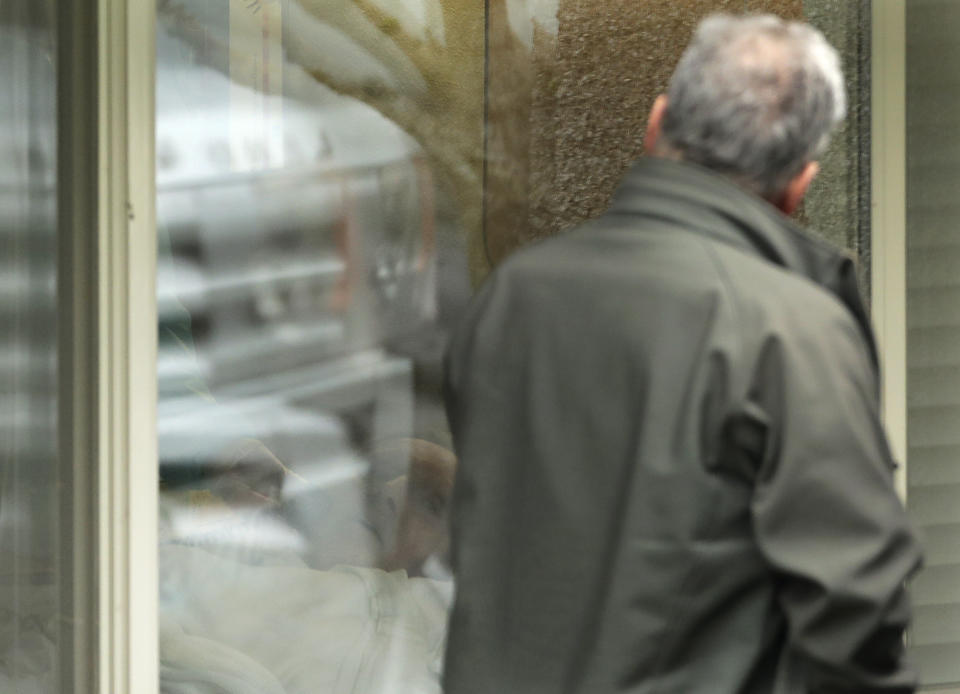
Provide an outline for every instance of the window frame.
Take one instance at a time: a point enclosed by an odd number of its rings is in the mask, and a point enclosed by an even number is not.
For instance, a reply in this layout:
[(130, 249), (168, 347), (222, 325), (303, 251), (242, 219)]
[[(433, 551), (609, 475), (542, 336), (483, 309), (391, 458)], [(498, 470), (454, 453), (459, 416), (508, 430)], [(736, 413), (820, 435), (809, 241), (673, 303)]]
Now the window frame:
[(81, 0), (57, 3), (58, 45), (58, 317), (60, 463), (63, 476), (61, 546), (64, 614), (59, 637), (61, 652), (60, 692), (80, 693), (158, 692), (157, 538), (155, 225), (154, 220), (154, 115), (155, 5), (124, 0)]
[(906, 0), (872, 0), (871, 30), (871, 298), (872, 316), (879, 348), (882, 378), (882, 414), (894, 456), (900, 464), (895, 477), (896, 488), (902, 499), (906, 502), (906, 455), (907, 401), (906, 378), (906, 255), (905, 186), (906, 164), (905, 101), (905, 22)]

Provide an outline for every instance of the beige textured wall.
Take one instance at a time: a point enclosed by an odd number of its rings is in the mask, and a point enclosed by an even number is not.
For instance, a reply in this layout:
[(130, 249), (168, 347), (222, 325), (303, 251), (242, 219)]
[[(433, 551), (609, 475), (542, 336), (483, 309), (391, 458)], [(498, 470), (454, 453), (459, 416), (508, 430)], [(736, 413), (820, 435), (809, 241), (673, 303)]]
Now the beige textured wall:
[[(484, 255), (473, 259), (475, 278), (524, 243), (550, 235), (603, 211), (622, 173), (642, 151), (642, 139), (647, 113), (654, 98), (664, 90), (674, 66), (700, 18), (713, 11), (768, 12), (799, 20), (807, 14), (842, 51), (848, 71), (864, 49), (855, 38), (858, 2), (817, 0), (560, 0), (558, 36), (535, 34), (532, 54), (511, 36), (504, 3), (491, 1), (489, 20), (487, 99), (487, 163), (484, 194)], [(855, 124), (844, 129), (832, 151), (805, 218), (814, 217), (825, 229), (825, 236), (856, 249), (857, 184), (861, 180), (855, 155), (860, 136)]]
[(820, 158), (821, 170), (807, 195), (802, 220), (807, 228), (837, 245), (847, 248), (858, 258), (861, 289), (869, 297), (870, 253), (870, 76), (870, 0), (803, 0), (804, 18), (823, 32), (827, 39), (839, 52), (846, 81), (848, 100), (848, 116), (832, 137), (830, 147)]

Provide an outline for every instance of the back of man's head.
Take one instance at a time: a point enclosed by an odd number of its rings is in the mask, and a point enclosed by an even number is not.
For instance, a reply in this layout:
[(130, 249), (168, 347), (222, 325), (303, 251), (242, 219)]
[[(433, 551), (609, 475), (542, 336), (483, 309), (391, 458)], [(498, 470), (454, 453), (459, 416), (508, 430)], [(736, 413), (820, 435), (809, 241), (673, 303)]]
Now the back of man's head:
[(838, 55), (819, 32), (806, 24), (785, 21), (770, 15), (737, 17), (717, 13), (703, 20), (671, 78), (659, 145), (683, 160), (694, 162), (728, 176), (759, 195), (771, 197), (777, 194), (826, 146), (831, 129), (845, 116), (846, 103)]

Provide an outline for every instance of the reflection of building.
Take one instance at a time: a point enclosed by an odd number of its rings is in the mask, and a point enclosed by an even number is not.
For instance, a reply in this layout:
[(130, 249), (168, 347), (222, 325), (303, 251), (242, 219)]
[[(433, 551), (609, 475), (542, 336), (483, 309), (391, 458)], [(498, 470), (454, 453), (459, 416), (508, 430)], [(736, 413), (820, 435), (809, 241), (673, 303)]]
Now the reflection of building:
[[(161, 52), (158, 79), (157, 154), (158, 293), (159, 335), (158, 373), (160, 400), (158, 428), (162, 480), (168, 489), (186, 485), (214, 488), (221, 470), (237, 474), (237, 447), (243, 440), (256, 439), (263, 447), (240, 455), (244, 465), (271, 467), (274, 455), (291, 473), (283, 486), (292, 508), (309, 508), (302, 495), (338, 494), (337, 506), (362, 513), (367, 477), (402, 474), (402, 470), (369, 470), (365, 456), (373, 440), (412, 434), (411, 360), (389, 354), (383, 345), (423, 327), (434, 315), (434, 261), (432, 183), (414, 142), (382, 118), (374, 119), (380, 130), (365, 141), (351, 140), (351, 125), (370, 120), (367, 107), (342, 101), (327, 109), (270, 96), (268, 119), (255, 107), (257, 99), (237, 99), (238, 87), (209, 67), (168, 65)], [(311, 538), (313, 551), (323, 541)]]

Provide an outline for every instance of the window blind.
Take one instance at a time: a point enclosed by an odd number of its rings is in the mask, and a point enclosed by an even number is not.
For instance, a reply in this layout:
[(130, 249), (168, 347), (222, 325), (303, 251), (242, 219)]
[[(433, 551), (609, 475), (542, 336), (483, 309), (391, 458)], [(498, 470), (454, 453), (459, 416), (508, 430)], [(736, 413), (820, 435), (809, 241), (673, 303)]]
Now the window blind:
[(960, 684), (960, 4), (951, 0), (913, 0), (907, 3), (906, 127), (907, 147), (907, 271), (908, 508), (925, 541), (926, 567), (912, 584), (915, 617), (909, 644), (925, 685)]

